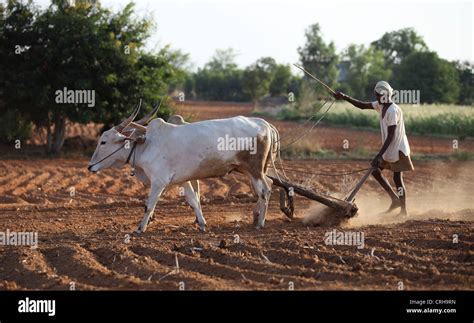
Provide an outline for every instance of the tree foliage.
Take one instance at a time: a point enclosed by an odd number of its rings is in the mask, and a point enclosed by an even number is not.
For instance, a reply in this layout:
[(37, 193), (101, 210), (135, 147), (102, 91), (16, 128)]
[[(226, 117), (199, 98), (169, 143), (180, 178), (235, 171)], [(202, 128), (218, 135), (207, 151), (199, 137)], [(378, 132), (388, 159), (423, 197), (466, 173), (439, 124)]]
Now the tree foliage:
[(373, 97), (373, 88), (376, 82), (383, 80), (389, 80), (391, 76), (391, 70), (385, 67), (385, 62), (383, 53), (372, 46), (366, 47), (363, 45), (358, 45), (352, 44), (342, 54), (343, 61), (346, 62), (346, 75), (345, 79), (342, 83), (342, 86), (349, 95), (364, 99), (368, 99)]
[(196, 96), (200, 99), (209, 100), (236, 101), (247, 101), (251, 98), (243, 92), (243, 71), (238, 68), (235, 62), (235, 51), (232, 49), (227, 49), (225, 50), (217, 50), (211, 61), (207, 63), (204, 67), (199, 69), (193, 76), (193, 80), (192, 82)]
[(273, 58), (269, 57), (263, 57), (258, 60), (253, 64), (249, 66), (244, 70), (243, 79), (243, 88), (245, 93), (251, 97), (255, 102), (267, 94), (269, 90), (271, 80), (273, 76), (276, 66), (276, 62)]
[[(328, 43), (323, 39), (319, 24), (316, 23), (308, 27), (305, 32), (305, 44), (301, 47), (298, 48), (298, 52), (302, 66), (307, 70), (312, 72), (330, 86), (334, 87), (337, 85), (338, 67), (339, 57), (337, 56), (335, 45), (332, 41)], [(320, 87), (316, 87), (316, 93), (324, 93), (324, 89)]]
[[(55, 1), (46, 9), (42, 11), (33, 6), (31, 2), (25, 2), (10, 0), (2, 11), (2, 17), (0, 29), (2, 62), (0, 68), (2, 72), (0, 77), (2, 110), (16, 110), (24, 119), (29, 120), (38, 126), (46, 128), (48, 135), (48, 153), (58, 153), (63, 144), (67, 121), (86, 123), (92, 121), (109, 125), (116, 123), (129, 114), (134, 105), (142, 97), (148, 108), (167, 92), (169, 85), (184, 79), (184, 75), (175, 64), (182, 58), (180, 53), (165, 47), (155, 53), (142, 50), (145, 41), (149, 36), (153, 23), (150, 19), (134, 17), (134, 6), (131, 2), (122, 10), (116, 13), (86, 1), (77, 1), (73, 6), (67, 1)], [(55, 100), (57, 91), (66, 88), (72, 90), (86, 90), (95, 91), (95, 106), (78, 103), (61, 104)], [(160, 112), (165, 115), (169, 113), (165, 108)]]
[(432, 103), (436, 102), (445, 103), (457, 103), (460, 91), (459, 76), (454, 64), (438, 57), (437, 53), (431, 52), (414, 52), (404, 59), (402, 63), (394, 70), (394, 76), (393, 81), (395, 88), (415, 90), (420, 90), (421, 102)]
[(428, 48), (422, 36), (418, 35), (413, 28), (405, 28), (385, 33), (381, 38), (373, 42), (372, 45), (378, 50), (383, 51), (387, 67), (393, 67), (393, 65), (399, 64), (412, 53), (422, 51), (427, 51)]
[(454, 64), (457, 70), (459, 77), (460, 87), (459, 104), (470, 105), (474, 104), (474, 77), (473, 73), (474, 63), (467, 61), (455, 61)]

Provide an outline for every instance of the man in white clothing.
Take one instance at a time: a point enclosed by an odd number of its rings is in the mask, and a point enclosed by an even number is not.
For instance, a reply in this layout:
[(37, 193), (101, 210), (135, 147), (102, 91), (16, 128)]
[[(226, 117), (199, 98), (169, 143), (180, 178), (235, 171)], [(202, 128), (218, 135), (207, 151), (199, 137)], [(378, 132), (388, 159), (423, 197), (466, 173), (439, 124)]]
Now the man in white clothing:
[[(391, 197), (392, 202), (386, 213), (401, 207), (400, 215), (408, 216), (406, 204), (406, 189), (403, 180), (402, 172), (407, 171), (413, 171), (414, 169), (410, 156), (410, 149), (404, 126), (403, 113), (399, 106), (392, 102), (391, 98), (393, 90), (389, 84), (385, 81), (381, 81), (376, 84), (374, 90), (377, 100), (373, 102), (365, 102), (357, 100), (341, 92), (336, 92), (335, 98), (339, 100), (345, 100), (360, 109), (372, 109), (378, 111), (382, 136), (382, 147), (371, 163), (372, 166), (376, 167), (372, 174), (377, 181)], [(393, 171), (393, 179), (397, 188), (397, 192), (394, 192), (390, 184), (381, 172), (384, 168)]]

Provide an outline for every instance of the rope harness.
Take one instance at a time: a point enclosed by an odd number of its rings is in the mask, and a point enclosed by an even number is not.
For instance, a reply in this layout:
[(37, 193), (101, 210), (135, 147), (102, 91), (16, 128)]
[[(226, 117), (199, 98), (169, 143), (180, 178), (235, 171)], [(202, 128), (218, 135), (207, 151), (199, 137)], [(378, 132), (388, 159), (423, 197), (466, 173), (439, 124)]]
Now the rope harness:
[(129, 163), (130, 159), (132, 156), (133, 153), (133, 158), (131, 166), (133, 166), (132, 167), (131, 171), (130, 176), (135, 176), (135, 159), (136, 153), (137, 141), (134, 141), (133, 146), (129, 155), (126, 160), (125, 164)]
[(357, 170), (346, 172), (335, 172), (337, 173), (331, 172), (310, 172), (306, 170), (293, 168), (289, 169), (286, 170), (292, 172), (303, 173), (308, 175), (323, 176), (335, 176), (333, 177), (340, 176), (344, 176), (351, 175), (366, 171), (372, 168), (370, 167), (366, 168), (358, 169)]
[[(280, 151), (288, 149), (290, 146), (302, 139), (310, 133), (322, 120), (328, 113), (330, 109), (331, 109), (335, 102), (336, 101), (332, 101), (330, 105), (319, 119), (313, 123), (313, 125), (308, 129), (300, 136), (296, 139), (291, 142), (280, 149)], [(307, 124), (315, 115), (313, 115), (308, 120), (307, 119), (303, 125)], [(328, 101), (324, 101), (326, 102), (321, 106), (321, 109), (325, 106)]]
[[(293, 168), (286, 169), (291, 172), (295, 172), (304, 173), (308, 175), (323, 176), (331, 176), (335, 177), (338, 176), (342, 176), (355, 174), (366, 171), (371, 167), (368, 168), (363, 168), (348, 172), (328, 173), (330, 172), (309, 172), (305, 170), (300, 170)], [(324, 112), (322, 116), (316, 121), (312, 125), (309, 129), (308, 129), (300, 136), (286, 145), (282, 148), (280, 148), (280, 152), (289, 148), (289, 147), (305, 137), (317, 126), (328, 113), (336, 101), (332, 101), (329, 106)], [(281, 169), (284, 175), (284, 179), (288, 179), (285, 173), (282, 160), (280, 158)], [(307, 124), (315, 115), (314, 115), (305, 121), (303, 125)], [(326, 102), (321, 106), (321, 110), (325, 106), (328, 101), (324, 101)], [(278, 176), (278, 168), (274, 167), (275, 171)], [(280, 137), (279, 141), (283, 140)]]
[[(129, 154), (124, 164), (128, 164), (133, 154), (133, 158), (131, 166), (132, 166), (132, 170), (131, 171), (130, 176), (134, 176), (135, 174), (135, 159), (136, 151), (137, 141), (133, 141), (133, 145)], [(123, 145), (118, 148), (111, 153), (100, 160), (89, 166), (90, 167), (92, 167), (98, 164), (107, 159), (126, 147), (130, 142), (130, 140), (126, 140)]]

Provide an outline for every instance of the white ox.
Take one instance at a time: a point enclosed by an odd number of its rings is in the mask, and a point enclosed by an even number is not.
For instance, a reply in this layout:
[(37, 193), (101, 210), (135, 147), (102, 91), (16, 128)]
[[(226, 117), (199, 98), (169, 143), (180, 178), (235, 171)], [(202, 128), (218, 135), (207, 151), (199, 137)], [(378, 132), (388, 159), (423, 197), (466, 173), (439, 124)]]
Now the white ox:
[[(206, 222), (202, 213), (199, 197), (197, 179), (222, 176), (232, 171), (243, 173), (249, 177), (253, 188), (258, 197), (258, 201), (253, 213), (253, 222), (256, 228), (263, 228), (271, 191), (272, 182), (266, 175), (268, 167), (276, 159), (279, 148), (279, 134), (273, 126), (263, 119), (240, 116), (226, 119), (207, 120), (193, 123), (185, 123), (180, 116), (175, 116), (168, 120), (178, 124), (169, 123), (160, 118), (154, 119), (148, 124), (157, 109), (141, 120), (133, 122), (139, 110), (139, 105), (133, 114), (120, 124), (104, 132), (100, 137), (95, 151), (89, 163), (88, 169), (93, 173), (109, 167), (123, 167), (128, 161), (136, 170), (137, 177), (150, 188), (144, 216), (136, 232), (141, 233), (145, 231), (153, 215), (155, 207), (162, 193), (168, 185), (179, 184), (184, 188), (185, 199), (194, 210), (199, 228), (205, 232)], [(219, 148), (219, 142), (226, 138), (254, 138), (257, 150), (236, 150)]]

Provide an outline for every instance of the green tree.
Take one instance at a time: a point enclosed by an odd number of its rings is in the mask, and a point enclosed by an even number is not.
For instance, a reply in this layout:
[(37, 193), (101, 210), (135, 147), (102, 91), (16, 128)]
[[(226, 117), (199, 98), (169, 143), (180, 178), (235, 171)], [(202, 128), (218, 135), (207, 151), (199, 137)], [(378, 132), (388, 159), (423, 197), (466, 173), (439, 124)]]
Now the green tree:
[[(35, 87), (35, 82), (30, 78), (31, 73), (28, 71), (34, 68), (34, 64), (24, 53), (28, 52), (31, 48), (30, 44), (34, 42), (36, 38), (34, 31), (34, 22), (39, 10), (29, 2), (9, 1), (5, 4), (0, 2), (0, 55), (2, 58), (0, 61), (0, 115), (2, 115), (0, 122), (0, 140), (4, 142), (10, 142), (17, 139), (22, 140), (26, 139), (30, 136), (31, 125), (28, 121), (30, 116), (27, 111), (30, 103), (36, 99), (30, 90)], [(27, 68), (19, 68), (23, 66)]]
[(460, 92), (459, 75), (453, 64), (443, 59), (439, 58), (435, 52), (414, 52), (404, 59), (400, 65), (394, 71), (394, 87), (399, 89), (416, 90), (420, 90), (420, 100), (425, 103), (432, 103), (436, 102), (443, 103), (457, 103)]
[(235, 59), (237, 55), (236, 51), (232, 47), (227, 49), (217, 49), (215, 53), (210, 62), (206, 63), (206, 67), (211, 70), (219, 70), (224, 71), (229, 70), (233, 70), (237, 69), (237, 64), (235, 63)]
[[(18, 23), (18, 12), (24, 12), (25, 5), (17, 1), (9, 0), (5, 14), (6, 19), (13, 22), (3, 24), (1, 34), (5, 41), (0, 48), (3, 58), (1, 68), (5, 73), (0, 80), (5, 89), (0, 100), (7, 108), (16, 107), (35, 124), (47, 130), (47, 149), (50, 154), (59, 152), (63, 144), (68, 120), (74, 122), (86, 123), (92, 121), (102, 123), (109, 126), (129, 114), (132, 107), (140, 97), (150, 104), (159, 100), (160, 96), (166, 93), (168, 86), (183, 76), (179, 68), (173, 65), (179, 61), (179, 54), (166, 47), (155, 53), (149, 53), (141, 50), (152, 26), (152, 21), (148, 19), (134, 19), (134, 4), (128, 4), (122, 11), (115, 13), (87, 1), (78, 1), (73, 7), (66, 1), (56, 1), (44, 11), (35, 10), (28, 3), (29, 17), (28, 24)], [(90, 107), (86, 104), (61, 104), (55, 101), (57, 91), (64, 88), (75, 90), (95, 90), (95, 107)], [(29, 46), (27, 50), (18, 55), (12, 50), (15, 43)], [(161, 112), (164, 116), (169, 113), (165, 107)], [(11, 28), (20, 29), (10, 33)]]
[[(317, 76), (330, 86), (337, 86), (338, 67), (337, 69), (338, 61), (338, 56), (333, 42), (326, 43), (323, 39), (319, 24), (316, 23), (308, 27), (305, 32), (305, 44), (301, 47), (298, 48), (301, 63), (304, 68)], [(319, 86), (314, 88), (317, 95), (321, 95), (325, 90)], [(307, 78), (305, 75), (305, 81)]]
[(474, 103), (474, 86), (473, 63), (468, 61), (455, 61), (454, 64), (459, 74), (460, 88), (461, 86), (458, 104), (471, 105)]
[(249, 96), (244, 94), (243, 87), (243, 71), (238, 68), (235, 62), (235, 52), (232, 48), (225, 50), (217, 50), (211, 61), (207, 63), (204, 67), (199, 69), (193, 76), (194, 91), (197, 98), (206, 100), (229, 101), (246, 101), (250, 100)]
[(428, 48), (422, 36), (418, 35), (413, 28), (406, 28), (386, 33), (380, 38), (371, 44), (378, 50), (382, 51), (384, 54), (386, 65), (390, 67), (396, 64), (400, 64), (405, 58), (414, 52), (419, 51), (427, 51)]
[(290, 90), (290, 86), (292, 79), (291, 69), (289, 65), (281, 64), (277, 64), (273, 70), (273, 74), (269, 86), (269, 91), (271, 96), (286, 95)]
[(185, 53), (178, 49), (172, 49), (169, 44), (165, 46), (165, 47), (158, 51), (156, 56), (161, 57), (163, 61), (167, 63), (166, 65), (169, 67), (169, 78), (166, 78), (169, 94), (177, 90), (186, 92), (186, 83), (189, 78), (191, 74), (192, 65), (190, 63), (189, 54)]
[(368, 99), (372, 97), (372, 90), (377, 81), (390, 79), (391, 75), (391, 70), (384, 67), (385, 63), (383, 53), (372, 46), (366, 47), (363, 45), (356, 45), (352, 44), (342, 54), (344, 64), (346, 71), (345, 80), (341, 82), (344, 90), (346, 92), (350, 95), (363, 99)]
[(303, 81), (302, 77), (296, 75), (292, 75), (290, 78), (288, 86), (288, 92), (291, 92), (296, 98), (299, 97), (300, 91), (301, 93), (302, 79)]
[(274, 71), (277, 65), (274, 59), (270, 57), (264, 57), (259, 59), (253, 64), (249, 66), (244, 70), (243, 77), (243, 87), (244, 93), (248, 95), (255, 102), (260, 99), (264, 96), (268, 94), (270, 83), (273, 76)]

